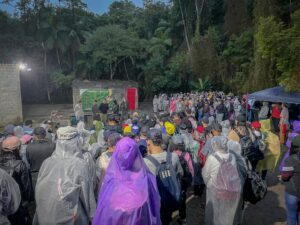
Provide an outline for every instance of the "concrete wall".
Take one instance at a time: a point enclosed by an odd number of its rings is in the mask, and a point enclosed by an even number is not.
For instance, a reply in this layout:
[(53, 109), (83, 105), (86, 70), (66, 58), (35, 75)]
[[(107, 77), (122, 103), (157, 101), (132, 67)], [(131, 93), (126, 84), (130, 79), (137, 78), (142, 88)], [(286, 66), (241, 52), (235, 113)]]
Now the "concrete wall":
[(19, 69), (17, 65), (5, 64), (0, 64), (0, 125), (4, 125), (8, 123), (21, 121), (23, 116), (22, 115), (22, 102), (21, 98), (20, 79), (20, 74)]

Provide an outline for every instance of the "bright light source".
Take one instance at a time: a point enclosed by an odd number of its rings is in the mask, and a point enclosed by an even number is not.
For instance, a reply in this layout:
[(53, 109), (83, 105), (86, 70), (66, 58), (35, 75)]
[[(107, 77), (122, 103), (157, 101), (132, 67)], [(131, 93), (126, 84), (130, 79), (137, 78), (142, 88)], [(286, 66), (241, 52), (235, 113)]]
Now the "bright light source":
[(32, 69), (31, 68), (27, 68), (27, 70), (29, 73)]
[(27, 64), (21, 63), (19, 65), (19, 69), (21, 70), (25, 70), (27, 68)]

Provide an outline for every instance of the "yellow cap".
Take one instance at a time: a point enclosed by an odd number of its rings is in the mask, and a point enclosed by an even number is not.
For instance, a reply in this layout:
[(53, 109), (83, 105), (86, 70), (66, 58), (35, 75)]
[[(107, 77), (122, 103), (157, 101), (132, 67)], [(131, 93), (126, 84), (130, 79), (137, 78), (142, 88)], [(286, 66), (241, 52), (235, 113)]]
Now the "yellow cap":
[(131, 126), (127, 126), (125, 127), (123, 132), (125, 133), (123, 134), (130, 133), (132, 132), (132, 130)]
[(165, 126), (167, 134), (169, 135), (173, 135), (175, 133), (175, 129), (176, 129), (174, 124), (171, 123), (167, 121), (168, 122), (165, 122), (164, 126)]

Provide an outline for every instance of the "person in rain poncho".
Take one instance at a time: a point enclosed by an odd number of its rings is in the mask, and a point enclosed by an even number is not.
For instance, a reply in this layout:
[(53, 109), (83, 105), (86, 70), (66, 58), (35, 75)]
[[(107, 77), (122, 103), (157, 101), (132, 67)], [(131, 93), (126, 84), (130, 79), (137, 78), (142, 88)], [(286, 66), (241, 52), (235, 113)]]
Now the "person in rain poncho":
[(153, 112), (156, 113), (158, 112), (158, 108), (159, 100), (155, 94), (153, 101)]
[(238, 170), (237, 162), (234, 154), (230, 153), (227, 147), (227, 140), (225, 137), (220, 136), (212, 138), (211, 142), (214, 153), (208, 156), (207, 160), (203, 168), (202, 172), (203, 178), (207, 188), (206, 197), (205, 220), (206, 225), (233, 225), (237, 211), (240, 201), (242, 189), (242, 182)]
[(271, 131), (271, 123), (269, 119), (267, 120), (262, 120), (260, 121), (261, 125), (261, 131), (266, 138), (265, 139), (265, 143), (267, 144), (267, 148), (265, 153), (264, 155), (264, 159), (258, 162), (256, 169), (259, 172), (265, 171), (263, 175), (266, 176), (266, 171), (268, 170), (273, 172), (276, 167), (281, 153), (279, 137)]
[(97, 177), (98, 181), (97, 180), (98, 189), (97, 187), (98, 193), (100, 189), (105, 175), (105, 173), (111, 159), (117, 143), (121, 138), (121, 135), (115, 132), (111, 133), (110, 131), (107, 139), (108, 147), (107, 151), (103, 152), (96, 162), (97, 173)]
[(155, 178), (147, 168), (139, 151), (137, 144), (131, 138), (124, 138), (118, 142), (105, 176), (101, 190), (99, 194), (97, 210), (93, 220), (93, 225), (161, 225), (159, 210), (160, 210), (160, 199)]
[(268, 103), (269, 102), (263, 102), (263, 106), (261, 108), (259, 112), (258, 118), (260, 119), (258, 120), (263, 120), (268, 119), (268, 117), (270, 110)]
[(84, 113), (82, 107), (82, 103), (80, 99), (76, 105), (75, 105), (74, 109), (75, 115), (77, 122), (85, 120), (84, 119)]
[(286, 142), (286, 146), (288, 149), (288, 150), (285, 154), (280, 164), (280, 170), (281, 172), (284, 165), (284, 162), (290, 155), (291, 142), (295, 136), (300, 135), (300, 121), (298, 120), (297, 122), (297, 120), (293, 122), (292, 127), (293, 125), (293, 129), (288, 135), (288, 137)]
[(57, 135), (58, 138), (55, 151), (51, 157), (44, 161), (40, 170), (38, 177), (35, 194), (37, 209), (33, 224), (48, 225), (64, 224), (65, 225), (88, 225), (95, 212), (96, 204), (91, 180), (89, 172), (89, 167), (82, 154), (79, 135), (77, 129), (69, 126), (67, 127), (58, 128)]
[(77, 125), (77, 130), (79, 135), (80, 145), (80, 146), (84, 160), (87, 162), (89, 170), (89, 173), (90, 179), (92, 183), (93, 188), (96, 190), (96, 167), (94, 159), (94, 157), (91, 147), (89, 143), (92, 134), (91, 133), (91, 132), (85, 129), (85, 125), (84, 122), (80, 121)]
[(0, 224), (3, 225), (10, 225), (10, 223), (8, 219), (7, 220), (7, 216), (15, 213), (18, 209), (21, 201), (21, 197), (20, 190), (18, 185), (12, 177), (4, 171), (5, 170), (0, 169)]
[(235, 117), (236, 119), (240, 114), (240, 112), (242, 108), (241, 104), (238, 99), (237, 97), (234, 101), (233, 105)]

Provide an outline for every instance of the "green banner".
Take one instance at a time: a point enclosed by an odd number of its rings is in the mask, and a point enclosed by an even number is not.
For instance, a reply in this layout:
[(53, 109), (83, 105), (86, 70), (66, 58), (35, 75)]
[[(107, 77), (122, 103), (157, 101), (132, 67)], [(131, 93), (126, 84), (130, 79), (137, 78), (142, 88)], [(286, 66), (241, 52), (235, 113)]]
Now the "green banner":
[(91, 111), (92, 109), (93, 104), (96, 99), (98, 103), (98, 106), (105, 98), (109, 96), (109, 90), (107, 89), (89, 89), (87, 90), (81, 90), (80, 92), (82, 102), (83, 110), (86, 111)]

